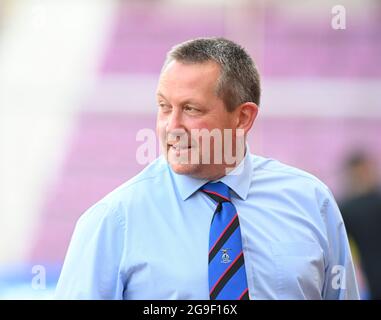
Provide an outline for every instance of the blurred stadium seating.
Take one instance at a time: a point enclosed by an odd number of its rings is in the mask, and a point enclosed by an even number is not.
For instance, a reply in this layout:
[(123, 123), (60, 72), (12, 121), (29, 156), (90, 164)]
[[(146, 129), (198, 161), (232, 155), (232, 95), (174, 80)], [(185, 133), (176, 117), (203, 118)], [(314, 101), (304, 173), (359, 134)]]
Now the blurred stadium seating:
[[(27, 238), (2, 232), (7, 224), (0, 225), (0, 241), (5, 249), (0, 258), (0, 298), (50, 298), (76, 221), (82, 213), (96, 201), (141, 170), (143, 166), (136, 162), (135, 153), (140, 142), (136, 141), (136, 133), (140, 128), (155, 128), (154, 87), (167, 50), (176, 43), (199, 36), (225, 36), (247, 47), (259, 66), (264, 88), (261, 116), (250, 137), (252, 151), (302, 168), (315, 174), (330, 186), (336, 195), (340, 196), (340, 163), (348, 151), (359, 146), (371, 150), (381, 164), (381, 103), (377, 95), (381, 82), (381, 27), (381, 2), (368, 0), (359, 5), (358, 1), (342, 1), (350, 15), (347, 19), (347, 29), (340, 31), (331, 29), (331, 8), (336, 2), (325, 1), (300, 5), (301, 1), (237, 1), (235, 6), (223, 1), (214, 1), (209, 4), (190, 5), (188, 1), (117, 1), (108, 6), (107, 19), (101, 13), (105, 5), (98, 0), (99, 10), (93, 9), (87, 25), (85, 10), (95, 4), (88, 1), (73, 2), (64, 6), (73, 22), (83, 18), (83, 36), (90, 35), (86, 48), (76, 54), (89, 59), (95, 64), (78, 71), (77, 64), (68, 62), (64, 67), (72, 71), (72, 80), (81, 72), (79, 81), (71, 82), (74, 87), (75, 99), (61, 94), (54, 88), (62, 82), (46, 79), (43, 86), (35, 87), (34, 94), (44, 96), (48, 90), (53, 90), (52, 100), (62, 99), (56, 110), (43, 110), (37, 117), (48, 116), (46, 121), (60, 120), (60, 136), (53, 131), (54, 139), (45, 145), (50, 156), (44, 159), (44, 167), (55, 168), (43, 172), (39, 183), (29, 183), (27, 188), (11, 191), (18, 193), (16, 201), (22, 202), (30, 191), (41, 199), (35, 206), (25, 207), (15, 216), (3, 205), (0, 220), (20, 219), (11, 225), (20, 233), (26, 231)], [(4, 45), (16, 43), (19, 39), (8, 40), (12, 28), (5, 27), (15, 16), (26, 13), (19, 1), (0, 26), (0, 51), (13, 50)], [(31, 265), (46, 265), (48, 278), (48, 291), (43, 293), (30, 289)], [(8, 186), (18, 186), (34, 167), (25, 167), (16, 184), (6, 173), (12, 158), (3, 164), (1, 173), (9, 179), (2, 179), (1, 202), (10, 194)], [(14, 91), (9, 101), (18, 101), (19, 86), (33, 86), (33, 81), (24, 83), (19, 73), (7, 88)], [(15, 140), (12, 130), (1, 130), (2, 151), (9, 152), (6, 141)], [(0, 106), (3, 121), (18, 121), (9, 105)], [(98, 20), (105, 29), (98, 37), (89, 31)], [(68, 50), (80, 42), (70, 42), (70, 27), (66, 27), (68, 37), (63, 39)], [(40, 10), (47, 8), (45, 19), (49, 19), (50, 6), (44, 1), (39, 1)], [(16, 255), (9, 254), (13, 246), (24, 248)], [(16, 139), (21, 148), (27, 148), (28, 140)], [(29, 65), (34, 63), (33, 58), (23, 57)], [(28, 110), (21, 112), (33, 113), (34, 105), (30, 105)], [(4, 2), (2, 8), (8, 8), (10, 2)], [(4, 63), (0, 53), (0, 71)], [(49, 135), (51, 131), (45, 131), (40, 137)], [(51, 45), (48, 37), (45, 44), (47, 48)], [(60, 21), (49, 21), (47, 27)], [(39, 32), (32, 28), (28, 33)], [(0, 78), (0, 84), (8, 80)], [(61, 74), (67, 71), (58, 69)], [(29, 225), (25, 221), (34, 221)]]

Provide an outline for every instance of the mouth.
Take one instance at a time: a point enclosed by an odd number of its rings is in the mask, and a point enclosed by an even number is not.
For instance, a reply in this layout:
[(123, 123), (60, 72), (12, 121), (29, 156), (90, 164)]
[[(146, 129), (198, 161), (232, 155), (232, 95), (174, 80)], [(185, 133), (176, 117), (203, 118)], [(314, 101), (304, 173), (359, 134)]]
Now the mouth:
[(172, 144), (167, 144), (169, 150), (171, 150), (177, 152), (182, 152), (190, 150), (193, 147), (191, 146), (186, 145)]
[(173, 144), (168, 143), (168, 147), (177, 151), (184, 150), (186, 150), (192, 148), (192, 146), (185, 145)]

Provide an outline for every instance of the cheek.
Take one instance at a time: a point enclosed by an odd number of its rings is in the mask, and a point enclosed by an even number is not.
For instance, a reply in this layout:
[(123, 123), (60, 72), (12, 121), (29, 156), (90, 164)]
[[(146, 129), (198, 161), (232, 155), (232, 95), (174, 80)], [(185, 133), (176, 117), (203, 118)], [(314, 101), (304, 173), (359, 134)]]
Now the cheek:
[(228, 129), (232, 128), (233, 122), (230, 118), (226, 117), (222, 117), (217, 115), (206, 121), (198, 121), (194, 126), (194, 128), (198, 128), (201, 129), (203, 128), (208, 130), (211, 131), (215, 129), (221, 130), (222, 135), (224, 131), (224, 129)]
[(207, 129), (211, 131), (212, 130), (215, 128), (221, 127), (220, 126), (219, 122), (212, 118), (213, 119), (188, 119), (187, 123), (187, 127), (191, 129)]
[(157, 138), (158, 138), (160, 142), (162, 142), (166, 140), (166, 121), (162, 120), (164, 119), (159, 119), (159, 117), (157, 118), (156, 127), (156, 132)]
[(157, 130), (165, 130), (167, 126), (168, 122), (168, 115), (166, 115), (160, 112), (158, 112), (156, 119), (156, 126)]

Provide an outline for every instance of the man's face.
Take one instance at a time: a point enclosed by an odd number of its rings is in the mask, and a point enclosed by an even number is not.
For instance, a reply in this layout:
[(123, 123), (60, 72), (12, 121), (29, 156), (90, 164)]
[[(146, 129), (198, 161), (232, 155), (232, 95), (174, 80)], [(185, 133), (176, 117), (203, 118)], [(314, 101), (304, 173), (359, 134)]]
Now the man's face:
[[(236, 112), (228, 112), (222, 100), (216, 94), (216, 86), (220, 73), (220, 68), (216, 63), (210, 62), (199, 64), (186, 64), (172, 60), (163, 71), (160, 77), (157, 92), (158, 113), (157, 118), (157, 130), (162, 150), (173, 171), (179, 174), (183, 174), (198, 178), (215, 179), (225, 175), (225, 163), (214, 164), (214, 140), (210, 140), (210, 147), (200, 138), (192, 138), (191, 132), (195, 129), (219, 130), (223, 134), (223, 129), (231, 129), (235, 140), (235, 129), (237, 125), (237, 117)], [(202, 158), (206, 153), (210, 153), (210, 164), (203, 164)], [(217, 151), (222, 153), (222, 149)], [(190, 161), (194, 159), (199, 161)]]

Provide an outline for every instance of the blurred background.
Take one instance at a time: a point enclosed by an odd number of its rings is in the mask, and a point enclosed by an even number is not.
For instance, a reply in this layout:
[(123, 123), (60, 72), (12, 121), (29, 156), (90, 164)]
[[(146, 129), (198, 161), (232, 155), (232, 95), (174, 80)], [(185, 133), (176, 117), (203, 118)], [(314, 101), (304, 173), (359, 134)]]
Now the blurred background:
[[(155, 127), (155, 87), (166, 52), (177, 43), (200, 36), (224, 36), (244, 46), (255, 60), (262, 76), (263, 94), (259, 118), (252, 131), (249, 142), (254, 153), (277, 159), (313, 173), (331, 188), (342, 210), (351, 238), (363, 299), (380, 298), (381, 285), (380, 280), (381, 209), (378, 177), (381, 167), (381, 1), (377, 0), (316, 0), (312, 1), (298, 0), (134, 0), (0, 0), (0, 299), (51, 299), (76, 221), (85, 210), (109, 192), (133, 176), (145, 166), (136, 162), (136, 150), (142, 142), (135, 139), (139, 129)], [(345, 15), (339, 23), (341, 29), (335, 28), (335, 5), (341, 5)]]

